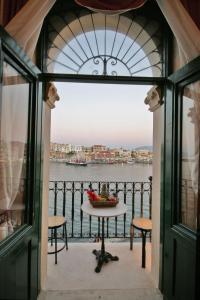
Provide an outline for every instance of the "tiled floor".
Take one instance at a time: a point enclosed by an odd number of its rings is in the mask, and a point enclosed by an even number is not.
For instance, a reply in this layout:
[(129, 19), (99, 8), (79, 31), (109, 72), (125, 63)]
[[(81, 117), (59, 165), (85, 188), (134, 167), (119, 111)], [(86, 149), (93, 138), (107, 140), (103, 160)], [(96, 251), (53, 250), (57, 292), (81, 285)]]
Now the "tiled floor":
[(141, 269), (141, 243), (135, 243), (133, 251), (129, 251), (129, 243), (106, 243), (106, 250), (114, 255), (118, 255), (120, 259), (119, 261), (110, 262), (104, 265), (100, 273), (95, 273), (94, 269), (96, 265), (96, 261), (95, 257), (92, 253), (93, 248), (100, 249), (100, 243), (71, 243), (67, 252), (64, 250), (58, 254), (58, 265), (54, 265), (54, 255), (48, 255), (48, 274), (46, 291), (42, 292), (38, 299), (39, 300), (95, 300), (99, 299), (104, 300), (116, 300), (120, 299), (127, 300), (161, 300), (162, 298), (158, 290), (154, 286), (150, 274), (150, 250), (151, 252), (150, 244), (147, 243), (147, 265), (146, 269)]

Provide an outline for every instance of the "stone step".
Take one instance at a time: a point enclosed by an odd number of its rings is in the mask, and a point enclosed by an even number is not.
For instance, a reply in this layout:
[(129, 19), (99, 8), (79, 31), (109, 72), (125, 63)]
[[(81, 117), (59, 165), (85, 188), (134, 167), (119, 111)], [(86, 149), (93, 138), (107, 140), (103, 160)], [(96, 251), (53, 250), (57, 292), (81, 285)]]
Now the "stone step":
[(163, 298), (159, 290), (154, 288), (134, 288), (136, 289), (121, 290), (123, 289), (117, 290), (118, 289), (112, 290), (77, 290), (57, 291), (44, 291), (39, 295), (38, 300), (123, 300), (162, 300)]

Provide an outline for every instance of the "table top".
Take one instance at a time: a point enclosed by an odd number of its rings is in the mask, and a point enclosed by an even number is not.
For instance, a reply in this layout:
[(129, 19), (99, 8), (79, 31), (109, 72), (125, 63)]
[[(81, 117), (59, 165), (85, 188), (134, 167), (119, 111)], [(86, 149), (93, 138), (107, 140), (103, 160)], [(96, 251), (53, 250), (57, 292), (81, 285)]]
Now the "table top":
[(92, 216), (109, 218), (110, 217), (114, 217), (125, 214), (127, 212), (127, 208), (125, 204), (120, 202), (114, 207), (109, 207), (95, 208), (91, 205), (89, 201), (87, 200), (86, 202), (85, 200), (81, 207), (82, 211)]

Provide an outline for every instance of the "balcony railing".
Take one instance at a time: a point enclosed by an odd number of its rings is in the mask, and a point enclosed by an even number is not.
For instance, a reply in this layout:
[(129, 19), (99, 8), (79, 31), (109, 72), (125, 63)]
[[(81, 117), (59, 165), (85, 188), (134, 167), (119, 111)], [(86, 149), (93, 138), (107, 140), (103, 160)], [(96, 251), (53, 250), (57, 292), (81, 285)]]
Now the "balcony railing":
[[(90, 185), (95, 192), (100, 193), (102, 186), (104, 183), (108, 184), (110, 194), (118, 192), (119, 201), (121, 201), (127, 205), (127, 213), (123, 216), (112, 218), (106, 220), (105, 236), (108, 238), (128, 238), (130, 235), (130, 224), (133, 217), (144, 217), (151, 218), (152, 190), (152, 177), (149, 177), (149, 181), (145, 182), (115, 182), (69, 181), (49, 181), (49, 215), (62, 215), (66, 217), (67, 221), (68, 236), (72, 238), (93, 238), (100, 236), (101, 221), (100, 218), (88, 216), (88, 215), (82, 212), (81, 207), (82, 203), (87, 199), (86, 191)], [(138, 232), (135, 230), (135, 236), (138, 237)]]

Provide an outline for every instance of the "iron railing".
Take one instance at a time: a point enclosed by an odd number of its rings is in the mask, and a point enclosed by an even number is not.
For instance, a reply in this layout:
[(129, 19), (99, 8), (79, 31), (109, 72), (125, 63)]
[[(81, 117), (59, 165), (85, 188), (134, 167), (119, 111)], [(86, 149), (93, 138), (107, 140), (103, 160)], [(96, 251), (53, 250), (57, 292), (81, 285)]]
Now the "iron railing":
[[(100, 218), (88, 216), (88, 215), (82, 212), (81, 207), (82, 203), (87, 199), (86, 191), (90, 185), (95, 192), (100, 193), (103, 184), (105, 183), (108, 185), (110, 194), (118, 192), (118, 199), (127, 205), (127, 213), (122, 216), (106, 219), (106, 225), (105, 236), (108, 238), (128, 238), (130, 235), (130, 224), (133, 217), (144, 217), (151, 218), (152, 192), (152, 177), (149, 177), (149, 182), (103, 182), (97, 181), (93, 182), (89, 181), (49, 181), (49, 215), (62, 215), (66, 217), (67, 221), (68, 236), (72, 238), (93, 238), (100, 236), (101, 221)], [(135, 236), (138, 236), (138, 232), (135, 230)]]

